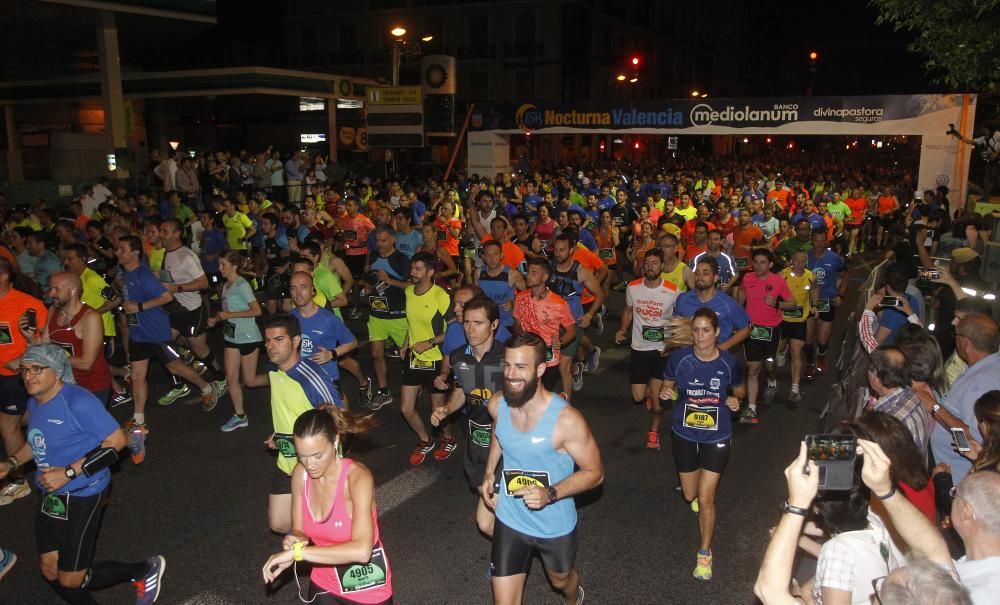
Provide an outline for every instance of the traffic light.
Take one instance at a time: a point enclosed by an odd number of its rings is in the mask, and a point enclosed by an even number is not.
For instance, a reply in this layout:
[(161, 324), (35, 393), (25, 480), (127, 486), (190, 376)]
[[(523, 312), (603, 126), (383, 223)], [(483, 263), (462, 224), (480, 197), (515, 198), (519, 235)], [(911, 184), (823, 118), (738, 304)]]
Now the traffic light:
[(634, 68), (638, 68), (640, 64), (641, 61), (639, 56), (634, 54), (631, 58), (630, 62), (633, 67)]
[(819, 54), (815, 51), (810, 51), (808, 56), (810, 60), (811, 61), (815, 62), (818, 58)]
[(604, 153), (606, 148), (605, 141), (603, 140), (601, 140), (599, 144), (599, 148), (601, 153), (603, 154)]

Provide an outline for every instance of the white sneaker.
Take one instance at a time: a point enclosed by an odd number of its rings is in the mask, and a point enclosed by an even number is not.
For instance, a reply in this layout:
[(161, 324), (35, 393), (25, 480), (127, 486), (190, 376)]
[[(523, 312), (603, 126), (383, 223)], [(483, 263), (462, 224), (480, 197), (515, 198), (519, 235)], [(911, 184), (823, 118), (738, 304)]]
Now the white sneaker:
[(574, 362), (572, 370), (572, 389), (574, 392), (578, 392), (583, 388), (584, 380), (584, 364), (581, 362)]
[(25, 497), (31, 493), (31, 488), (27, 480), (19, 482), (9, 482), (0, 492), (0, 506), (5, 506), (10, 504), (16, 500)]
[(775, 358), (775, 362), (777, 367), (785, 367), (787, 360), (787, 352), (778, 352)]

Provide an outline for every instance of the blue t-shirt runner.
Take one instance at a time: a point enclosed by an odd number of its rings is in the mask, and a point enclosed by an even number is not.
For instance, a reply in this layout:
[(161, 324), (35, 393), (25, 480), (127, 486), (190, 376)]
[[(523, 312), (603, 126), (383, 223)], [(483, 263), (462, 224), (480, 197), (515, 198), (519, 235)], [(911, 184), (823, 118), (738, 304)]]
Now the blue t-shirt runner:
[[(37, 480), (43, 471), (51, 467), (66, 467), (87, 455), (121, 427), (94, 395), (82, 387), (74, 384), (66, 384), (55, 396), (44, 404), (39, 404), (34, 397), (29, 398), (27, 405), (28, 420), (27, 439), (37, 466), (36, 485), (44, 495), (46, 491)], [(110, 482), (110, 468), (104, 468), (89, 477), (81, 473), (53, 493), (80, 496), (91, 496), (103, 492)]]
[(830, 301), (840, 293), (837, 284), (838, 274), (848, 269), (844, 259), (831, 250), (827, 248), (820, 257), (816, 257), (813, 251), (808, 252), (807, 267), (815, 275), (819, 294), (820, 303), (817, 310), (822, 313), (830, 310)]
[[(169, 319), (167, 314), (162, 306), (125, 315), (129, 328), (129, 340), (134, 342), (165, 343), (172, 340)], [(146, 265), (140, 264), (137, 268), (131, 271), (122, 271), (124, 286), (122, 293), (124, 301), (129, 302), (143, 303), (159, 297), (166, 291), (163, 285), (154, 275)]]
[(742, 367), (733, 356), (726, 351), (718, 350), (718, 357), (710, 361), (703, 361), (696, 356), (692, 347), (688, 346), (673, 352), (668, 359), (664, 373), (664, 379), (675, 383), (678, 399), (673, 412), (672, 429), (675, 434), (688, 440), (700, 443), (714, 443), (728, 440), (732, 435), (731, 411), (724, 405), (730, 388), (742, 385), (744, 381)]
[(715, 312), (719, 321), (719, 332), (718, 341), (722, 343), (729, 339), (733, 333), (749, 325), (749, 318), (745, 310), (731, 297), (717, 290), (715, 295), (707, 301), (703, 302), (697, 297), (697, 290), (690, 290), (681, 294), (675, 303), (674, 314), (680, 317), (691, 318), (698, 309), (706, 307)]
[[(298, 307), (294, 309), (289, 313), (300, 321), (301, 339), (300, 354), (302, 358), (309, 359), (321, 349), (332, 351), (341, 345), (357, 340), (341, 319), (328, 309), (317, 307), (317, 312), (306, 318)], [(335, 380), (339, 380), (339, 366), (335, 357), (328, 362), (319, 365)]]

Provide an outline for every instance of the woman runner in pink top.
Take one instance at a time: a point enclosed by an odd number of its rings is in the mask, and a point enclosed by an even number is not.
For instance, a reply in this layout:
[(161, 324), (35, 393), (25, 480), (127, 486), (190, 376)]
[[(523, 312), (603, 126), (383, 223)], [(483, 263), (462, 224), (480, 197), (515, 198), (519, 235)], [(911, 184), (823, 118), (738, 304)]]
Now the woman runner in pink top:
[(271, 556), (263, 568), (264, 582), (271, 583), (286, 569), (298, 561), (309, 561), (312, 565), (308, 595), (303, 597), (296, 567), (295, 578), (301, 601), (321, 605), (347, 604), (386, 605), (393, 603), (390, 567), (380, 539), (372, 475), (367, 466), (341, 456), (341, 445), (345, 435), (363, 433), (374, 425), (373, 416), (357, 416), (329, 405), (302, 413), (294, 423), (294, 442), (299, 463), (292, 472), (292, 532), (284, 538), (282, 551)]

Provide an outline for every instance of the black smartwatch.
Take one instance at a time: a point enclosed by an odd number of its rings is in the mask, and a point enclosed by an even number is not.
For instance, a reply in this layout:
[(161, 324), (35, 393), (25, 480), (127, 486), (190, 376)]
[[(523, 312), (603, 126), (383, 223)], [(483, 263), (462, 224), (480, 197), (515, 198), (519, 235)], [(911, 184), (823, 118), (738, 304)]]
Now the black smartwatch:
[(69, 466), (65, 467), (65, 476), (69, 479), (71, 480), (77, 477), (77, 472), (74, 470), (72, 466)]
[(556, 489), (554, 486), (549, 486), (547, 489), (547, 493), (550, 503), (556, 501), (558, 497)]

